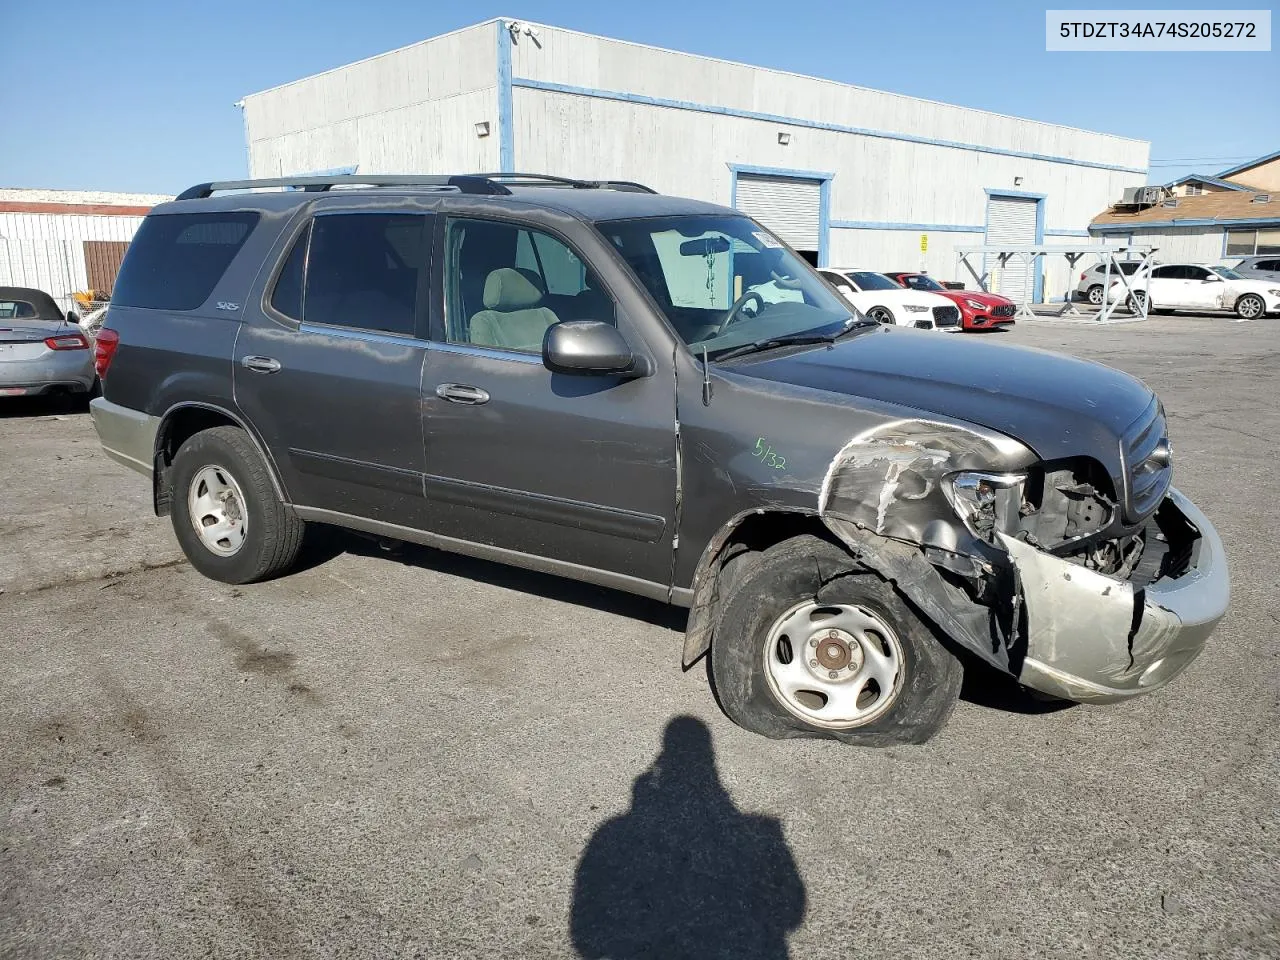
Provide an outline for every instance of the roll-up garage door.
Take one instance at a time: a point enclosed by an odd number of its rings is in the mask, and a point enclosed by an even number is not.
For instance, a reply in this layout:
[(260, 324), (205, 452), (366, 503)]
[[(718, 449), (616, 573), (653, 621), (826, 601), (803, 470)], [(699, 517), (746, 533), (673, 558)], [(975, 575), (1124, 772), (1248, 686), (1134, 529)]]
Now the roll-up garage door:
[[(1037, 199), (1000, 196), (990, 196), (988, 204), (986, 244), (990, 246), (1021, 245), (1032, 245), (1036, 244)], [(1010, 257), (1002, 268), (994, 258), (989, 257), (987, 263), (993, 274), (992, 289), (1018, 303), (1030, 298), (1034, 287), (1034, 275), (1023, 257)]]
[(737, 181), (735, 206), (767, 227), (796, 250), (812, 254), (815, 258), (819, 250), (820, 236), (821, 181), (782, 177), (740, 174)]

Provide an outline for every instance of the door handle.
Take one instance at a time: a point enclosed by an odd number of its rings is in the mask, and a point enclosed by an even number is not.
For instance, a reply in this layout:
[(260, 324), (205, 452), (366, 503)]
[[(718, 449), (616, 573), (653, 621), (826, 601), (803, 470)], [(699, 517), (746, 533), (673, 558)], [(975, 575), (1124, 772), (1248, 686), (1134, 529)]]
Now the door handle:
[(438, 397), (450, 402), (474, 405), (486, 403), (490, 398), (489, 393), (481, 388), (470, 385), (454, 383), (443, 383), (436, 387), (435, 392)]
[(274, 373), (280, 371), (282, 367), (281, 363), (277, 360), (267, 357), (250, 355), (242, 357), (241, 362), (242, 366), (249, 370), (259, 373)]

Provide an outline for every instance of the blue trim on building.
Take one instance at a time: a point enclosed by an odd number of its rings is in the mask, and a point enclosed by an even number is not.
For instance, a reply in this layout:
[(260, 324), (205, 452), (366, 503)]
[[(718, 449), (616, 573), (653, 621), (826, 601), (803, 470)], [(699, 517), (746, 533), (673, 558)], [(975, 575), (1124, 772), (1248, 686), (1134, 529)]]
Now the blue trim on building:
[(1280, 150), (1275, 152), (1252, 160), (1220, 172), (1216, 175), (1220, 178), (1223, 178), (1251, 168), (1271, 161), (1280, 158)]
[(731, 174), (731, 207), (736, 208), (738, 174), (769, 176), (820, 183), (819, 234), (818, 267), (829, 266), (830, 200), (830, 185), (835, 173), (788, 168), (778, 168), (728, 163)]
[(1236, 226), (1264, 228), (1280, 226), (1280, 215), (1274, 217), (1264, 218), (1239, 218), (1223, 219), (1205, 218), (1146, 221), (1140, 224), (1105, 224), (1091, 225), (1090, 232), (1158, 232), (1161, 228), (1176, 227), (1219, 226), (1227, 227)]
[(1047, 237), (1089, 237), (1091, 233), (1087, 230), (1055, 229), (1044, 229), (1043, 234)]
[(499, 172), (515, 172), (514, 149), (512, 59), (512, 37), (506, 21), (500, 19), (495, 22), (497, 33), (497, 78), (499, 157)]
[(1195, 181), (1209, 184), (1235, 191), (1252, 192), (1258, 192), (1253, 188), (1223, 180), (1213, 176), (1190, 174), (1164, 185), (1170, 188)]
[(1046, 155), (976, 144), (937, 139), (896, 132), (856, 127), (801, 118), (701, 103), (522, 78), (512, 78), (513, 86), (559, 93), (756, 120), (796, 127), (857, 135), (954, 149), (1122, 172), (1147, 174), (1147, 169), (1080, 160), (1069, 157)]
[(870, 230), (938, 232), (984, 233), (984, 228), (978, 225), (869, 221), (832, 219), (829, 226), (836, 229), (865, 229)]
[[(1036, 201), (1036, 230), (1034, 244), (1039, 245), (1043, 244), (1045, 233), (1044, 227), (1046, 198), (1046, 194), (999, 188), (983, 188), (988, 198), (986, 220), (984, 228), (984, 241), (989, 229), (989, 213), (991, 199), (997, 197), (1009, 197), (1021, 199), (1032, 199)], [(1038, 255), (1032, 259), (1033, 282), (1032, 302), (1040, 303), (1043, 295), (1043, 283), (1042, 256)], [(986, 263), (986, 255), (984, 254), (983, 272), (985, 277), (987, 272)]]

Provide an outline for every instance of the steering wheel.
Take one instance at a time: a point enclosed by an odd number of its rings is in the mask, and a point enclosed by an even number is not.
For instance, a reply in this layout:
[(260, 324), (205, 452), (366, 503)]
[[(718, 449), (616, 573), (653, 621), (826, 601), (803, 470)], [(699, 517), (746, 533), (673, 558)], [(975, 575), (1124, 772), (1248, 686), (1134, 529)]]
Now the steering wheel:
[(731, 324), (735, 322), (749, 301), (756, 300), (757, 306), (754, 312), (756, 314), (765, 307), (765, 300), (754, 290), (748, 290), (731, 306), (713, 336), (722, 336)]

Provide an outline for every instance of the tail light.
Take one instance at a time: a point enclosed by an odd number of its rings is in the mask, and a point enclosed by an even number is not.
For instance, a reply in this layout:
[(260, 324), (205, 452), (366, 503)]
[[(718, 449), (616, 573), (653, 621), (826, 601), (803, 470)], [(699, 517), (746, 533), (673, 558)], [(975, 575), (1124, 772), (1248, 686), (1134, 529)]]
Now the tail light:
[(119, 343), (119, 334), (113, 329), (103, 327), (99, 332), (95, 340), (94, 351), (94, 365), (99, 379), (105, 379), (106, 375)]
[(44, 340), (45, 345), (50, 349), (55, 351), (89, 349), (89, 342), (83, 334), (77, 333), (49, 337)]
[(1083, 281), (1087, 278), (1088, 272), (1087, 271), (1083, 272), (1082, 272), (1080, 276), (1080, 280)]

